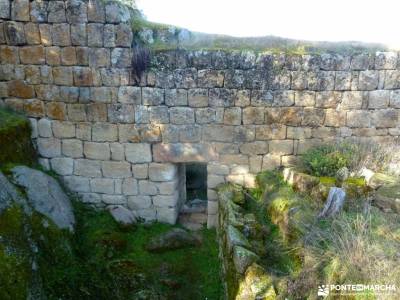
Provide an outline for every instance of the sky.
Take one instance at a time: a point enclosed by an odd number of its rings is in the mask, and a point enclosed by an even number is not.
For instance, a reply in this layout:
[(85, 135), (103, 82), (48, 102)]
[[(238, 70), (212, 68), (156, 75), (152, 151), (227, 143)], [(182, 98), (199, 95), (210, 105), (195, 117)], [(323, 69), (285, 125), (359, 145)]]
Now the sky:
[(393, 48), (400, 48), (400, 0), (248, 0), (136, 0), (138, 6), (144, 13), (149, 21), (164, 23), (174, 25), (201, 32), (224, 34), (235, 36), (259, 36), (272, 35), (289, 38), (309, 40), (328, 41), (352, 41), (375, 42), (383, 43)]

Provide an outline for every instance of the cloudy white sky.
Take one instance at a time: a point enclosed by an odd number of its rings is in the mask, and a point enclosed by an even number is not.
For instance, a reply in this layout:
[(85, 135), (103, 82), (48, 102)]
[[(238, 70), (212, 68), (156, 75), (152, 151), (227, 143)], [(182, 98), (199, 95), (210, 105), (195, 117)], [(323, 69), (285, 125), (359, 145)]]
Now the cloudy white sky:
[(342, 41), (354, 40), (368, 42), (380, 42), (399, 49), (400, 43), (400, 0), (136, 0), (139, 8), (142, 9), (148, 20), (175, 25), (202, 32), (226, 34), (236, 36), (257, 36), (272, 35), (291, 38), (311, 40)]

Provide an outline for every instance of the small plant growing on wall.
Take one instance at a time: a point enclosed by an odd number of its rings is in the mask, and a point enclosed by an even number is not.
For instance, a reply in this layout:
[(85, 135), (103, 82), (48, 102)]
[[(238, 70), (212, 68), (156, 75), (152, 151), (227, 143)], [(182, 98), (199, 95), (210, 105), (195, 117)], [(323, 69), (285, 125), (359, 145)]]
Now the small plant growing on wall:
[(144, 46), (139, 45), (135, 45), (132, 49), (132, 58), (131, 62), (132, 72), (132, 77), (137, 83), (140, 82), (140, 79), (143, 73), (148, 67), (150, 63), (150, 50)]

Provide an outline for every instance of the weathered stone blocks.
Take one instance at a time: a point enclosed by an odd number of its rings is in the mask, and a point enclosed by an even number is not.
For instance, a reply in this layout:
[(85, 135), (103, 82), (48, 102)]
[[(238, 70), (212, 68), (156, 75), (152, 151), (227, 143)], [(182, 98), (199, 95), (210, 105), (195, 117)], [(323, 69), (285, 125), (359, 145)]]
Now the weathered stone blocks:
[(150, 144), (145, 144), (139, 143), (141, 144), (125, 144), (125, 156), (127, 160), (128, 161), (134, 163), (142, 163), (151, 162), (152, 160), (152, 156), (150, 146)]

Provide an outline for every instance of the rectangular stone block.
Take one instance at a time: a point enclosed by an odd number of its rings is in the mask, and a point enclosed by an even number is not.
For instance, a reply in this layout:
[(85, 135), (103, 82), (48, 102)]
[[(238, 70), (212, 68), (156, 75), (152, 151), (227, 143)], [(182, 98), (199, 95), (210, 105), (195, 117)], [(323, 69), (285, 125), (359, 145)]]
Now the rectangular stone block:
[(19, 51), (21, 62), (24, 64), (44, 64), (45, 62), (45, 54), (44, 47), (42, 46), (26, 46), (20, 48)]
[(336, 108), (340, 102), (342, 98), (342, 93), (334, 91), (322, 91), (316, 93), (316, 104), (315, 106), (319, 108)]
[(270, 153), (263, 156), (262, 169), (263, 170), (273, 170), (280, 166), (281, 164), (281, 156), (276, 154), (275, 154)]
[(275, 125), (260, 125), (256, 126), (255, 131), (256, 140), (261, 140), (280, 139), (285, 139), (286, 137), (286, 126), (277, 124)]
[(90, 159), (105, 160), (109, 160), (110, 158), (110, 151), (109, 144), (107, 143), (86, 142), (85, 143), (84, 141), (84, 146), (83, 150), (85, 157)]
[(150, 196), (147, 196), (139, 195), (137, 196), (129, 196), (128, 199), (128, 207), (133, 210), (141, 210), (150, 208), (152, 205), (152, 201)]
[(336, 71), (335, 82), (335, 90), (338, 91), (342, 91), (349, 90), (351, 89), (352, 73), (349, 71), (338, 71), (337, 73)]
[(358, 83), (358, 88), (361, 90), (373, 90), (378, 88), (379, 78), (379, 71), (373, 70), (360, 71)]
[(71, 158), (62, 157), (58, 157), (56, 158), (52, 158), (50, 161), (51, 169), (56, 173), (59, 175), (71, 175), (73, 172), (73, 159)]
[(74, 162), (74, 174), (77, 175), (87, 177), (100, 177), (102, 176), (101, 169), (101, 162), (99, 161), (84, 159), (76, 159)]
[(90, 182), (91, 191), (97, 193), (110, 194), (114, 194), (114, 181), (113, 179), (101, 178), (93, 178), (95, 179), (91, 179)]
[[(122, 187), (122, 193), (125, 195), (137, 195), (138, 193), (138, 187), (137, 180), (131, 177), (130, 178), (126, 178), (123, 180)], [(129, 205), (129, 197), (128, 199), (128, 207)], [(146, 208), (148, 207), (144, 207), (142, 208)]]
[(400, 90), (395, 90), (390, 92), (390, 107), (395, 108), (400, 108)]
[(118, 140), (118, 129), (117, 125), (113, 124), (101, 123), (97, 123), (92, 126), (92, 140), (95, 141), (102, 142), (106, 141), (113, 142)]
[(206, 141), (210, 141), (229, 142), (233, 142), (234, 134), (234, 130), (235, 130), (234, 126), (222, 125), (204, 125), (203, 128), (203, 140)]
[(158, 191), (160, 195), (172, 195), (178, 188), (179, 181), (176, 178), (176, 180), (164, 182), (161, 182), (157, 183), (157, 185)]
[(346, 122), (346, 111), (339, 111), (335, 109), (327, 109), (326, 112), (325, 118), (324, 125), (334, 127), (340, 127), (345, 126)]
[(317, 127), (323, 124), (325, 117), (325, 110), (317, 108), (306, 107), (303, 112), (304, 112), (303, 118), (301, 124), (303, 126)]
[(142, 163), (151, 162), (152, 158), (150, 144), (139, 143), (137, 144), (131, 143), (133, 144), (125, 144), (125, 154), (126, 160), (132, 163)]
[(368, 102), (368, 108), (371, 109), (376, 109), (387, 108), (389, 104), (390, 96), (390, 91), (388, 90), (378, 90), (374, 91), (370, 91), (369, 93)]
[(370, 112), (362, 110), (355, 110), (351, 111), (347, 111), (347, 120), (346, 122), (347, 126), (352, 127), (369, 127), (371, 124), (371, 117)]
[(60, 85), (68, 86), (72, 86), (73, 84), (73, 78), (72, 67), (54, 67), (53, 70), (53, 75), (54, 83)]
[(111, 65), (110, 60), (111, 60), (110, 53), (109, 49), (103, 48), (89, 48), (89, 66), (97, 68), (102, 67), (108, 67)]
[(52, 128), (54, 136), (58, 138), (71, 138), (75, 137), (76, 133), (75, 128), (75, 124), (71, 122), (53, 121), (52, 122)]
[(188, 92), (188, 102), (189, 106), (194, 107), (207, 107), (208, 105), (208, 90), (206, 89), (202, 89), (198, 88), (196, 89), (189, 89)]
[(77, 139), (66, 139), (62, 140), (62, 154), (68, 157), (76, 158), (80, 158), (83, 157), (83, 148), (82, 141)]
[(216, 88), (223, 87), (224, 77), (224, 72), (219, 70), (206, 69), (204, 70), (199, 70), (198, 72), (198, 76), (197, 83), (199, 87), (206, 88)]
[(103, 45), (103, 35), (104, 25), (100, 23), (89, 23), (87, 26), (88, 46), (91, 47), (102, 47)]
[(243, 122), (244, 125), (253, 124), (263, 124), (264, 122), (264, 109), (260, 107), (245, 107), (247, 108), (243, 108), (242, 112)]
[(156, 183), (148, 180), (140, 180), (138, 181), (139, 193), (141, 195), (149, 195), (153, 196), (158, 194), (158, 189)]
[(398, 55), (396, 52), (377, 52), (375, 58), (375, 69), (379, 70), (386, 69), (396, 69), (397, 65), (397, 61)]
[(175, 179), (177, 175), (177, 169), (178, 171), (177, 165), (173, 164), (165, 163), (153, 163), (149, 164), (149, 176), (150, 180), (158, 182), (166, 181), (170, 181)]
[[(53, 24), (51, 31), (52, 40), (52, 44), (56, 46), (71, 46), (70, 28), (69, 24)], [(54, 2), (49, 2), (52, 3)]]
[(83, 104), (68, 104), (67, 106), (68, 116), (69, 121), (78, 122), (86, 121), (86, 106)]
[(192, 108), (182, 107), (174, 107), (170, 108), (170, 120), (171, 124), (176, 124), (180, 125), (185, 124), (190, 124), (194, 123), (195, 118), (194, 117), (194, 111)]
[(29, 21), (30, 17), (29, 11), (30, 7), (29, 0), (14, 0), (12, 3), (11, 12), (11, 16), (13, 20), (20, 21)]
[(188, 104), (188, 94), (187, 90), (183, 89), (167, 89), (165, 92), (165, 101), (166, 105), (171, 106), (187, 106)]
[(87, 12), (88, 14), (88, 21), (91, 22), (104, 23), (105, 21), (105, 10), (104, 3), (100, 0), (92, 0), (88, 6)]
[(3, 19), (10, 19), (10, 11), (11, 4), (9, 0), (1, 0), (0, 3), (0, 18)]
[(400, 88), (400, 70), (387, 70), (386, 72), (385, 70), (385, 75), (384, 88), (387, 89), (396, 89)]
[(262, 141), (254, 141), (256, 142), (246, 143), (240, 145), (240, 152), (244, 154), (255, 155), (260, 154), (264, 154), (268, 153), (268, 142)]
[(391, 109), (379, 109), (381, 110), (376, 110), (372, 111), (370, 115), (371, 117), (371, 125), (375, 127), (380, 128), (397, 127), (399, 124), (399, 110)]
[(315, 99), (316, 97), (315, 92), (311, 91), (298, 91), (296, 92), (295, 93), (295, 105), (298, 106), (304, 106), (311, 107), (315, 105)]
[(24, 26), (25, 35), (27, 43), (30, 45), (37, 45), (41, 43), (39, 28), (38, 24), (32, 23), (26, 23)]
[(81, 24), (72, 24), (71, 27), (71, 44), (75, 46), (86, 46), (87, 44), (87, 29), (86, 24)]
[(63, 181), (69, 189), (75, 192), (90, 192), (90, 186), (89, 179), (85, 177), (79, 176), (64, 176), (63, 179)]
[(122, 86), (119, 88), (118, 95), (118, 101), (122, 103), (142, 104), (141, 103), (141, 88), (139, 87), (126, 86)]
[(61, 155), (61, 143), (59, 139), (53, 138), (38, 138), (37, 141), (38, 151), (40, 155), (41, 156), (49, 158), (62, 156)]
[(69, 66), (76, 65), (77, 63), (76, 52), (75, 47), (64, 47), (62, 48), (61, 49), (61, 64), (64, 65)]
[(155, 88), (151, 88), (145, 87), (147, 88), (142, 88), (142, 101), (143, 105), (160, 105), (164, 103), (164, 91), (163, 89)]
[(111, 195), (103, 194), (102, 196), (101, 194), (102, 202), (103, 202), (107, 205), (126, 205), (127, 201), (127, 200), (126, 196), (120, 195)]
[(241, 108), (237, 107), (233, 107), (229, 108), (225, 108), (224, 110), (223, 123), (227, 125), (241, 125), (242, 121), (242, 112)]
[(147, 179), (148, 177), (148, 164), (133, 164), (132, 167), (132, 171), (134, 178), (139, 179)]
[(153, 144), (153, 158), (155, 162), (194, 162), (192, 161), (201, 162), (208, 162), (217, 159), (218, 155), (216, 151), (210, 145), (206, 144), (175, 143), (176, 144)]
[(162, 208), (174, 208), (178, 205), (179, 197), (179, 193), (177, 192), (173, 195), (157, 195), (153, 197), (153, 203), (155, 207)]
[(281, 155), (285, 154), (285, 155), (294, 153), (293, 152), (293, 141), (291, 140), (273, 140), (269, 141), (269, 151), (274, 154), (281, 154)]
[(117, 178), (125, 178), (130, 177), (132, 176), (131, 169), (131, 164), (127, 162), (108, 161), (104, 161), (103, 163), (102, 161), (102, 169), (103, 175), (104, 177)]

